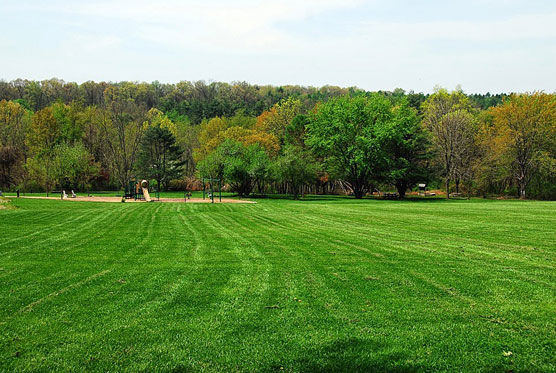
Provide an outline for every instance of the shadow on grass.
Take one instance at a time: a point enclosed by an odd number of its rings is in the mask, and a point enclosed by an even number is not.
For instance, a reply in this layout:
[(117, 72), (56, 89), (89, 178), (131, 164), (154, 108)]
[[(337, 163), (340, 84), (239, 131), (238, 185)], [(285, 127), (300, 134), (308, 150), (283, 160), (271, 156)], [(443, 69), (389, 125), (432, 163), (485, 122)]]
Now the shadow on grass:
[(302, 354), (302, 357), (291, 362), (291, 366), (285, 366), (278, 364), (272, 364), (263, 370), (280, 371), (282, 367), (289, 370), (308, 372), (370, 372), (374, 371), (391, 372), (414, 372), (423, 370), (424, 367), (419, 365), (408, 362), (408, 358), (407, 354), (397, 351), (391, 351), (388, 346), (375, 341), (356, 338), (352, 338), (338, 341), (316, 348), (309, 349)]
[[(470, 201), (466, 198), (455, 198), (447, 199), (443, 197), (429, 197), (407, 196), (403, 199), (395, 198), (384, 198), (376, 196), (368, 196), (361, 199), (357, 199), (353, 196), (341, 195), (305, 195), (304, 197), (296, 200), (295, 201), (302, 202), (371, 202), (405, 202), (428, 203), (437, 203), (459, 201)], [(283, 200), (287, 200), (294, 201), (294, 197), (290, 195), (269, 194), (264, 196), (250, 196), (249, 199)], [(486, 199), (483, 201), (491, 201)], [(478, 199), (471, 199), (476, 201)]]

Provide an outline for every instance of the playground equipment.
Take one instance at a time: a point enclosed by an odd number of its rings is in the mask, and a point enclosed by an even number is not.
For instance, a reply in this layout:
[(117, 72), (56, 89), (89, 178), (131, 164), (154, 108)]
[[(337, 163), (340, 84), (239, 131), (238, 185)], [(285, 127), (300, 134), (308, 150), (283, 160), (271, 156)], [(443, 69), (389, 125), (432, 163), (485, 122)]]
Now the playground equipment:
[(220, 179), (212, 178), (204, 178), (202, 179), (203, 189), (203, 199), (204, 201), (206, 196), (207, 197), (211, 200), (211, 203), (214, 203), (214, 186), (218, 184), (219, 202), (222, 202), (222, 198), (221, 187), (222, 187)]
[[(148, 202), (152, 201), (149, 191), (149, 184), (147, 180), (142, 180), (141, 182), (135, 181), (129, 181), (128, 185), (125, 189), (124, 199), (144, 200)], [(159, 199), (159, 193), (157, 190), (156, 194), (156, 198)]]
[(142, 193), (146, 202), (151, 202), (151, 200), (148, 189), (148, 183), (146, 180), (142, 180), (140, 184), (141, 185)]
[(125, 189), (124, 198), (127, 199), (134, 199), (136, 194), (136, 185), (135, 181), (129, 181), (128, 184)]

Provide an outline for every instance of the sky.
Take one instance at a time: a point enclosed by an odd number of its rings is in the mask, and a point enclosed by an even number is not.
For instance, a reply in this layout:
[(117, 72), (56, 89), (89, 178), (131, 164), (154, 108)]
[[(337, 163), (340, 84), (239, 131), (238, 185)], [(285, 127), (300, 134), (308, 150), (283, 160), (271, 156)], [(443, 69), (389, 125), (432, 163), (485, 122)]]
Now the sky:
[(553, 93), (556, 89), (556, 1), (516, 0), (419, 1), (349, 0), (206, 0), (202, 1), (178, 0), (151, 1), (141, 0), (0, 0), (0, 79), (11, 80), (18, 78), (42, 80), (55, 77), (68, 81), (155, 81), (172, 84), (182, 80), (243, 81), (255, 84), (322, 86), (326, 85), (355, 86), (368, 90), (392, 90), (396, 88), (428, 93), (438, 86), (454, 89), (459, 85), (467, 93), (529, 92), (539, 90)]

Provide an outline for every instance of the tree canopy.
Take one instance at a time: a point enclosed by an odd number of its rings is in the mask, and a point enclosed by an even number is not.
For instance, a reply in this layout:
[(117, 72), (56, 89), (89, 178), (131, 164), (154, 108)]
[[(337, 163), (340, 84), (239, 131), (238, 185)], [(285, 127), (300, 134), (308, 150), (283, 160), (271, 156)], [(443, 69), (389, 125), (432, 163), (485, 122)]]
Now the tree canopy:
[[(10, 82), (0, 81), (0, 188), (18, 188), (47, 191), (72, 185), (78, 188), (123, 189), (132, 178), (145, 178), (157, 181), (160, 189), (198, 187), (201, 175), (225, 180), (224, 188), (239, 194), (291, 193), (296, 197), (305, 193), (351, 193), (357, 198), (379, 191), (396, 190), (401, 199), (418, 184), (426, 182), (438, 192), (459, 194), (461, 186), (470, 195), (508, 195), (537, 198), (556, 198), (556, 144), (554, 110), (555, 95), (546, 93), (504, 94), (465, 94), (460, 88), (454, 91), (438, 88), (431, 95), (402, 90), (370, 92), (356, 88), (252, 85), (244, 82), (180, 82), (173, 84), (134, 82), (85, 82), (80, 84), (54, 79), (39, 81), (18, 79)], [(68, 164), (76, 170), (64, 169)]]

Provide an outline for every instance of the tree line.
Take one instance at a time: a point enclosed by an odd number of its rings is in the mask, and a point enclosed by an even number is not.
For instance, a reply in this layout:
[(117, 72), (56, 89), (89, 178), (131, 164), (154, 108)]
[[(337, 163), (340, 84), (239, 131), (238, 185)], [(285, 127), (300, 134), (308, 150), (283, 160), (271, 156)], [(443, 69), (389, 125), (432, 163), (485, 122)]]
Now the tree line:
[(132, 178), (155, 180), (158, 190), (199, 188), (202, 178), (219, 179), (230, 190), (240, 195), (288, 193), (297, 198), (304, 193), (348, 193), (360, 198), (370, 193), (394, 189), (401, 199), (420, 182), (450, 193), (487, 196), (510, 196), (556, 199), (556, 95), (543, 93), (467, 95), (459, 88), (451, 92), (440, 88), (428, 95), (396, 89), (390, 92), (369, 92), (357, 88), (285, 86), (281, 87), (252, 85), (244, 82), (229, 83), (182, 82), (175, 84), (121, 82), (117, 83), (95, 82), (69, 83), (54, 79), (40, 82), (24, 80), (0, 81), (0, 188), (48, 192), (59, 188), (86, 189), (123, 189)]

